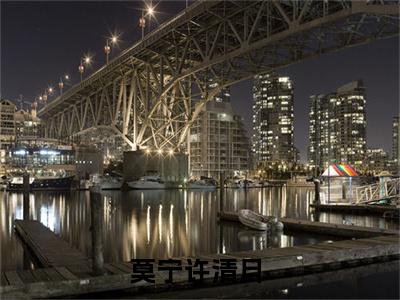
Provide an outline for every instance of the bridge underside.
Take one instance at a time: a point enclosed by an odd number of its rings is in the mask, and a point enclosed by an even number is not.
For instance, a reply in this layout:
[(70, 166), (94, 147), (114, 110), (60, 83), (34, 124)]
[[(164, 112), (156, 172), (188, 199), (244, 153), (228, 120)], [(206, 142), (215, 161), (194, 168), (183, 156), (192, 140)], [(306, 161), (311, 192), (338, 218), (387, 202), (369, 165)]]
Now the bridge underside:
[(47, 121), (47, 135), (58, 139), (73, 138), (92, 132), (107, 132), (122, 139), (129, 149), (145, 148), (182, 150), (186, 147), (188, 132), (192, 123), (198, 116), (206, 102), (210, 100), (223, 88), (239, 81), (313, 57), (380, 39), (399, 35), (399, 6), (396, 1), (319, 1), (198, 1), (170, 21), (163, 24), (156, 30), (78, 85), (70, 89), (39, 112), (40, 117)]

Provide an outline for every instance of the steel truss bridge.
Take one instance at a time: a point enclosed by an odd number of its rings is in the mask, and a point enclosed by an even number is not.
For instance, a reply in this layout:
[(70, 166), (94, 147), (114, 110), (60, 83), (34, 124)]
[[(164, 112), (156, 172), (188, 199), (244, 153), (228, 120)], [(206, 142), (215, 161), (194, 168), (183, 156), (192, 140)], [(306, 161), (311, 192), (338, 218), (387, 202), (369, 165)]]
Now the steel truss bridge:
[(184, 150), (187, 146), (189, 129), (204, 105), (225, 87), (258, 74), (284, 67), (302, 60), (399, 34), (399, 1), (350, 1), (311, 0), (259, 1), (222, 1), (197, 1), (149, 34), (90, 76), (64, 93), (39, 111), (39, 116), (46, 121), (46, 135), (51, 138), (64, 139), (87, 134), (91, 132), (101, 137), (107, 133), (122, 138), (129, 149), (163, 149)]

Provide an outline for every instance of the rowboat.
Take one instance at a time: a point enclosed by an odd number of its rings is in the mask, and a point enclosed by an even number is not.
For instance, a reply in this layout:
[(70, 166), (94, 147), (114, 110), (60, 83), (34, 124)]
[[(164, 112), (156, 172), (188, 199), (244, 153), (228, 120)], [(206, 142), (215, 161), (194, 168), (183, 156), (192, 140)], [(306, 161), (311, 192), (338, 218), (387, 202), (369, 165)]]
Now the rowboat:
[(241, 223), (249, 227), (257, 230), (261, 230), (265, 231), (266, 230), (270, 230), (271, 227), (269, 222), (269, 218), (257, 213), (256, 213), (251, 210), (247, 209), (243, 209), (239, 211), (238, 216)]
[(265, 216), (254, 212), (254, 211), (247, 209), (243, 209), (239, 211), (238, 216), (241, 223), (251, 228), (258, 230), (279, 231), (283, 230), (283, 223), (279, 221), (277, 217), (273, 216)]

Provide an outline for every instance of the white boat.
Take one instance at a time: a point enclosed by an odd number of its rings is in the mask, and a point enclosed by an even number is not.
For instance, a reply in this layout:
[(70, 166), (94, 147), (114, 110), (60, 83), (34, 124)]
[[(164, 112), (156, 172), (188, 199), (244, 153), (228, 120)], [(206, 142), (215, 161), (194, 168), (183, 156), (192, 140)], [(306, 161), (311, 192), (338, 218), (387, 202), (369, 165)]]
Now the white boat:
[(159, 176), (145, 176), (138, 179), (140, 180), (135, 181), (127, 182), (127, 184), (130, 188), (135, 189), (165, 189), (166, 187), (165, 183), (161, 180)]
[(262, 183), (257, 180), (248, 179), (244, 179), (246, 180), (243, 180), (242, 185), (245, 188), (258, 188), (263, 186)]
[(226, 187), (229, 188), (242, 188), (244, 187), (244, 183), (243, 180), (239, 179), (233, 179), (235, 180), (231, 180), (226, 183)]
[(244, 209), (240, 210), (238, 215), (241, 223), (251, 228), (264, 231), (266, 230), (270, 230), (270, 224), (268, 223), (268, 219), (264, 216), (260, 214), (256, 213), (251, 210), (247, 209)]
[(283, 223), (278, 221), (278, 218), (274, 216), (265, 216), (254, 212), (254, 211), (247, 209), (241, 209), (238, 214), (240, 222), (245, 225), (251, 228), (259, 230), (276, 230), (278, 231), (283, 230)]
[(201, 177), (201, 179), (196, 180), (192, 180), (188, 182), (187, 187), (189, 189), (216, 189), (217, 187), (217, 183), (214, 179), (205, 177)]
[(102, 190), (112, 190), (121, 189), (123, 184), (123, 182), (122, 178), (118, 177), (106, 176), (102, 178), (100, 184)]

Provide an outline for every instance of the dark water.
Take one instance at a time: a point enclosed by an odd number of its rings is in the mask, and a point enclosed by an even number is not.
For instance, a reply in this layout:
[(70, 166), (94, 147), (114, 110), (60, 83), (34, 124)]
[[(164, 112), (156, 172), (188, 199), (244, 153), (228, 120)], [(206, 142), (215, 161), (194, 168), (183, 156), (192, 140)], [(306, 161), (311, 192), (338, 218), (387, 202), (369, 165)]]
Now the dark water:
[(267, 280), (257, 283), (258, 282), (236, 284), (233, 289), (231, 285), (211, 288), (204, 288), (185, 290), (177, 292), (169, 292), (136, 296), (126, 291), (98, 294), (87, 295), (86, 298), (149, 298), (172, 299), (198, 299), (221, 298), (242, 299), (242, 298), (265, 299), (399, 299), (400, 294), (399, 289), (399, 260), (375, 264), (368, 265), (352, 268), (300, 276)]
[[(169, 190), (171, 191), (113, 191), (103, 193), (103, 214), (104, 228), (103, 232), (104, 248), (104, 257), (106, 262), (128, 261), (132, 258), (160, 258), (190, 256), (214, 253), (223, 253), (246, 250), (258, 250), (270, 247), (285, 247), (302, 244), (310, 244), (335, 239), (327, 236), (304, 234), (284, 234), (267, 237), (264, 233), (248, 230), (239, 224), (231, 223), (219, 223), (216, 218), (219, 205), (218, 192)], [(39, 221), (61, 236), (73, 246), (90, 255), (91, 245), (89, 192), (70, 192), (66, 193), (44, 192), (37, 192), (30, 195), (30, 218)], [(266, 188), (247, 191), (230, 189), (226, 191), (224, 207), (226, 211), (248, 208), (263, 214), (313, 220), (316, 216), (309, 210), (309, 204), (313, 196), (312, 190), (305, 188)], [(22, 194), (0, 192), (1, 270), (24, 269), (23, 258), (24, 252), (20, 242), (14, 233), (12, 225), (14, 219), (23, 219), (23, 203)], [(392, 223), (377, 217), (354, 216), (326, 213), (320, 213), (319, 220), (323, 222), (342, 223), (344, 219), (357, 225), (384, 228), (398, 228), (398, 223)]]

